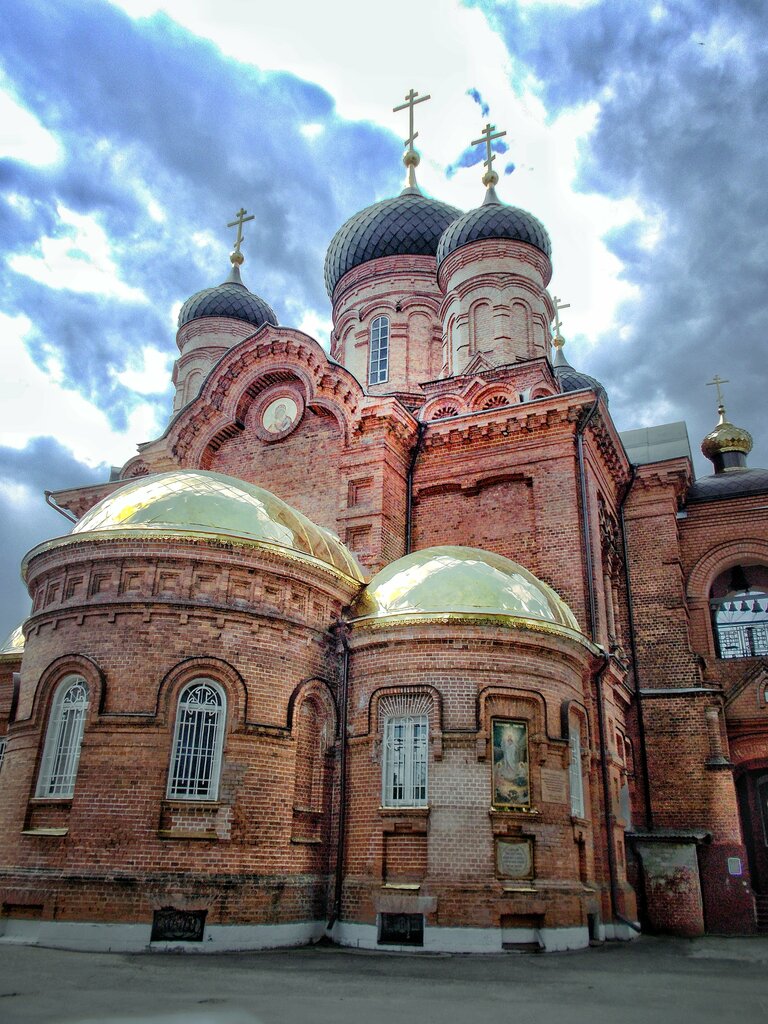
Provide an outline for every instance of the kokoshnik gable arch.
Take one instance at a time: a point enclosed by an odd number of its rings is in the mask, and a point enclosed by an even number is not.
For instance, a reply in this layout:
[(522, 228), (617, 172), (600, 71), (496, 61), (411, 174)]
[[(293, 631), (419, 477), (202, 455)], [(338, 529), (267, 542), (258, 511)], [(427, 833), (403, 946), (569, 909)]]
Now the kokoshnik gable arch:
[(38, 546), (23, 560), (32, 613), (0, 653), (0, 937), (74, 946), (137, 949), (170, 942), (188, 949), (256, 948), (331, 939), (367, 947), (476, 951), (577, 948), (595, 940), (631, 937), (639, 926), (681, 934), (755, 931), (768, 917), (768, 568), (765, 471), (745, 465), (752, 438), (724, 417), (703, 444), (715, 473), (695, 481), (684, 424), (617, 433), (603, 385), (565, 360), (558, 299), (550, 296), (551, 242), (539, 219), (498, 199), (493, 161), (494, 125), (486, 126), (485, 196), (466, 214), (419, 191), (411, 122), (405, 190), (352, 216), (330, 242), (325, 268), (333, 322), (330, 356), (307, 335), (283, 325), (241, 279), (243, 209), (228, 279), (189, 298), (180, 313), (173, 413), (167, 429), (103, 484), (59, 491), (49, 499), (77, 523), (70, 534)]

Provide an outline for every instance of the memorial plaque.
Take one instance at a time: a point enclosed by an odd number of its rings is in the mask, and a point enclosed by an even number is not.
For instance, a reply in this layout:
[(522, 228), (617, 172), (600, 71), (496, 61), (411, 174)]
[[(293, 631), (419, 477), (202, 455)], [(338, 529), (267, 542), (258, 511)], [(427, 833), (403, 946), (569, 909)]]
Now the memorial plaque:
[(566, 781), (567, 775), (566, 771), (558, 769), (542, 768), (540, 773), (541, 785), (542, 801), (546, 803), (568, 803), (568, 797)]
[(528, 839), (517, 839), (497, 838), (496, 843), (496, 864), (499, 877), (514, 879), (529, 879), (533, 877), (533, 860), (532, 841)]
[(181, 910), (170, 907), (165, 907), (154, 912), (153, 923), (150, 941), (174, 941), (201, 942), (203, 938), (207, 910), (197, 910), (193, 911)]
[(378, 944), (387, 944), (423, 946), (424, 930), (424, 918), (422, 914), (390, 913), (381, 913)]

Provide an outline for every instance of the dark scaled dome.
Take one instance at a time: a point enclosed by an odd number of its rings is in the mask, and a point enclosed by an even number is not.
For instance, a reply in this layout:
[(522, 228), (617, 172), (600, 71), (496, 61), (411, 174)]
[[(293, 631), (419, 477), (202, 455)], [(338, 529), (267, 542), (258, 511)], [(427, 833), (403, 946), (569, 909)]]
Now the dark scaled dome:
[(257, 328), (267, 323), (278, 327), (278, 319), (272, 308), (258, 296), (248, 290), (241, 280), (238, 268), (235, 264), (229, 278), (221, 284), (214, 287), (204, 289), (191, 296), (182, 306), (179, 314), (178, 323), (179, 328), (192, 321), (207, 317), (225, 317), (245, 321)]
[(478, 208), (470, 211), (451, 223), (441, 238), (437, 251), (438, 266), (453, 252), (467, 244), (484, 239), (508, 239), (529, 243), (551, 259), (551, 242), (544, 226), (535, 216), (519, 208), (502, 204), (490, 189), (484, 203)]
[(461, 211), (449, 205), (425, 196), (413, 185), (405, 189), (399, 196), (375, 203), (351, 217), (335, 234), (327, 250), (325, 262), (325, 281), (327, 292), (331, 296), (336, 285), (345, 274), (356, 267), (379, 257), (398, 255), (420, 255), (435, 256), (440, 238), (447, 227), (460, 216)]

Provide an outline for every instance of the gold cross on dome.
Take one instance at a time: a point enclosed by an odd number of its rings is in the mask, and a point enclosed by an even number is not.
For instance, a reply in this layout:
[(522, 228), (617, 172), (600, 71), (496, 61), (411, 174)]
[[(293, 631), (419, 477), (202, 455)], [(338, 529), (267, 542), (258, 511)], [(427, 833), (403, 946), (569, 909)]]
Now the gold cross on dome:
[(562, 322), (559, 317), (560, 310), (570, 308), (570, 304), (562, 303), (558, 297), (554, 295), (555, 319), (555, 337), (559, 337), (561, 333)]
[(227, 224), (228, 227), (232, 227), (237, 226), (238, 230), (236, 239), (234, 245), (234, 253), (240, 253), (240, 246), (243, 240), (242, 225), (246, 222), (255, 219), (255, 215), (246, 216), (247, 211), (242, 207), (237, 213), (234, 221)]
[(409, 137), (404, 141), (404, 145), (410, 150), (412, 150), (414, 141), (418, 136), (418, 132), (414, 132), (414, 106), (431, 99), (430, 95), (421, 96), (411, 88), (409, 92), (405, 97), (405, 103), (393, 108), (393, 112), (398, 112), (408, 108), (409, 112)]
[(492, 165), (495, 155), (492, 151), (492, 142), (507, 135), (506, 131), (496, 132), (496, 126), (489, 123), (487, 123), (479, 139), (473, 141), (471, 144), (473, 146), (485, 143), (486, 147), (486, 159), (484, 163), (489, 174), (493, 172)]
[(714, 386), (717, 388), (718, 406), (723, 406), (724, 402), (721, 387), (722, 384), (731, 382), (729, 380), (721, 378), (717, 373), (710, 382), (707, 382), (707, 386)]

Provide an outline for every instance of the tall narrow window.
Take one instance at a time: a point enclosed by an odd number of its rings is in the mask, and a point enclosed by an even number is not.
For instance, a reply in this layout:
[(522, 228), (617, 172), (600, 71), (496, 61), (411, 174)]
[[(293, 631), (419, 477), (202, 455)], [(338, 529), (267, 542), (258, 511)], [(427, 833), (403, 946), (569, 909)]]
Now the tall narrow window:
[(36, 793), (37, 797), (50, 797), (71, 798), (74, 793), (86, 713), (88, 706), (88, 691), (84, 678), (77, 676), (68, 676), (60, 684), (55, 694), (51, 710)]
[(180, 694), (177, 713), (168, 790), (168, 796), (185, 799), (217, 799), (226, 712), (225, 697), (219, 686), (209, 679), (198, 679), (187, 686)]
[(427, 715), (386, 718), (384, 725), (383, 787), (382, 802), (384, 806), (421, 806), (427, 804), (428, 720)]
[(388, 317), (381, 316), (374, 319), (371, 324), (370, 331), (369, 366), (369, 385), (386, 382), (388, 378), (388, 362), (390, 323)]
[(570, 751), (569, 781), (570, 785), (571, 813), (574, 817), (583, 818), (585, 810), (581, 758), (581, 748), (580, 731), (577, 725), (571, 724), (569, 741)]
[(0, 770), (4, 761), (6, 746), (6, 737), (0, 737)]

